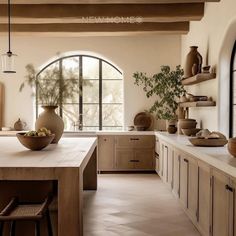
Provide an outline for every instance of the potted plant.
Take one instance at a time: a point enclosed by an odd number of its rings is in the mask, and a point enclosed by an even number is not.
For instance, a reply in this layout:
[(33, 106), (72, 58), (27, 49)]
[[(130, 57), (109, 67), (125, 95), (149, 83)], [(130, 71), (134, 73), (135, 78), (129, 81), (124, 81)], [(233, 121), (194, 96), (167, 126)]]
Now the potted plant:
[(147, 76), (146, 73), (141, 72), (137, 72), (133, 74), (135, 80), (134, 84), (139, 86), (143, 86), (143, 90), (148, 98), (153, 97), (151, 96), (156, 96), (156, 100), (149, 110), (150, 113), (154, 113), (157, 119), (163, 119), (172, 122), (172, 121), (176, 123), (177, 116), (176, 111), (177, 111), (179, 98), (187, 92), (181, 82), (181, 79), (184, 73), (183, 69), (181, 69), (180, 65), (175, 67), (177, 68), (172, 71), (169, 66), (165, 65), (166, 66), (161, 66), (161, 72), (157, 73), (152, 76)]
[(42, 104), (44, 111), (36, 120), (35, 128), (36, 130), (42, 127), (45, 127), (55, 133), (55, 137), (52, 143), (57, 143), (61, 137), (64, 129), (64, 123), (60, 116), (56, 115), (55, 109), (66, 100), (73, 100), (79, 92), (79, 83), (77, 78), (70, 72), (70, 78), (65, 79), (60, 74), (59, 68), (55, 67), (53, 69), (47, 70), (39, 74), (31, 63), (26, 66), (27, 75), (25, 76), (26, 80), (22, 83), (19, 90), (22, 91), (26, 84), (27, 85), (34, 89), (32, 95), (36, 97), (38, 103)]

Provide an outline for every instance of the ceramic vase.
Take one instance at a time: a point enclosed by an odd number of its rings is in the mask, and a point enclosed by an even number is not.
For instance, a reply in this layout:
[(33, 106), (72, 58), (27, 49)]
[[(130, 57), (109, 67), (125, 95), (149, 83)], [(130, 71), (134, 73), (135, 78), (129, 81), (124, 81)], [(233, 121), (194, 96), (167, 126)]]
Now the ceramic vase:
[(21, 131), (25, 129), (26, 125), (26, 123), (20, 120), (20, 117), (14, 124), (14, 129), (17, 131)]
[(35, 129), (37, 130), (40, 128), (45, 127), (50, 130), (51, 130), (52, 133), (55, 134), (55, 138), (53, 139), (52, 143), (58, 143), (63, 133), (64, 127), (64, 123), (62, 119), (59, 115), (56, 114), (55, 109), (58, 107), (56, 106), (42, 106), (42, 107), (44, 110), (39, 116), (35, 124)]
[[(193, 76), (193, 67), (195, 63), (196, 65), (196, 71), (197, 73), (201, 73), (202, 61), (202, 57), (198, 51), (197, 50), (198, 47), (196, 46), (191, 46), (190, 49), (190, 51), (187, 56), (186, 61), (185, 67), (184, 70), (184, 77), (187, 78)], [(195, 73), (195, 70), (194, 71)]]

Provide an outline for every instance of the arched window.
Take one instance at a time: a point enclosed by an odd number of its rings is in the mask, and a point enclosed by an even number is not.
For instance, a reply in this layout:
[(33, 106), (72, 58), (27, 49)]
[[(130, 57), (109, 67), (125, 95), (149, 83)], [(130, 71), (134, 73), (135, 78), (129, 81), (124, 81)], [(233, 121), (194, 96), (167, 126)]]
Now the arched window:
[[(63, 57), (52, 62), (46, 66), (38, 73), (37, 78), (42, 80), (44, 77), (44, 73), (51, 74), (50, 79), (54, 79), (58, 80), (62, 79), (70, 79), (73, 74), (73, 79), (77, 79), (80, 90), (76, 95), (74, 101), (65, 101), (59, 105), (57, 111), (64, 120), (65, 130), (69, 131), (76, 130), (84, 130), (88, 131), (101, 130), (121, 130), (123, 126), (123, 89), (122, 72), (112, 64), (100, 58), (88, 55), (75, 55), (71, 56)], [(36, 96), (36, 116), (41, 113), (42, 109), (41, 107), (40, 96)], [(58, 89), (60, 97), (60, 85)], [(59, 72), (52, 74), (55, 70)], [(37, 87), (36, 89), (36, 95), (37, 93)]]
[(230, 67), (230, 125), (229, 136), (231, 137), (235, 137), (236, 135), (236, 40), (235, 42), (232, 53)]

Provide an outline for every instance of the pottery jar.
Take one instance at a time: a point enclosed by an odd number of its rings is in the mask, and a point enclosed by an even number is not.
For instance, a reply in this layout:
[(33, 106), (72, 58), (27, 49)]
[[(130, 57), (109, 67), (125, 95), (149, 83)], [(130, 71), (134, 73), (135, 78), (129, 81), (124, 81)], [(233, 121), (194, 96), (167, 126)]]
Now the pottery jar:
[(44, 127), (48, 129), (54, 134), (55, 134), (55, 138), (53, 139), (52, 143), (58, 143), (63, 133), (64, 129), (64, 123), (61, 117), (56, 114), (55, 109), (58, 107), (56, 106), (42, 106), (42, 107), (44, 110), (39, 116), (36, 121), (35, 125), (35, 129), (37, 130), (40, 128)]
[(197, 70), (196, 68), (197, 73), (201, 73), (202, 60), (202, 56), (200, 54), (197, 50), (198, 47), (196, 46), (191, 46), (190, 49), (190, 51), (187, 56), (184, 71), (184, 77), (187, 78), (193, 76), (192, 69), (194, 64), (198, 65), (197, 66)]

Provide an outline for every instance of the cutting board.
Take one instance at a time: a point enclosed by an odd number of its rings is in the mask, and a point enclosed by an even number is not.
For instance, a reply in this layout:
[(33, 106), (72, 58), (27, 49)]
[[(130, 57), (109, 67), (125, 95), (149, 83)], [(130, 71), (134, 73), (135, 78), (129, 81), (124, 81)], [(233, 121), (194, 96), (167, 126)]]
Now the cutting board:
[(5, 98), (4, 93), (4, 86), (1, 82), (0, 85), (0, 131), (3, 125), (4, 113), (4, 105), (5, 101), (3, 100), (5, 100), (4, 96)]

